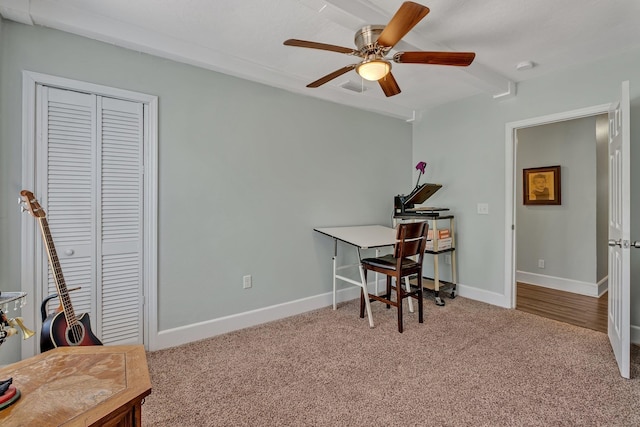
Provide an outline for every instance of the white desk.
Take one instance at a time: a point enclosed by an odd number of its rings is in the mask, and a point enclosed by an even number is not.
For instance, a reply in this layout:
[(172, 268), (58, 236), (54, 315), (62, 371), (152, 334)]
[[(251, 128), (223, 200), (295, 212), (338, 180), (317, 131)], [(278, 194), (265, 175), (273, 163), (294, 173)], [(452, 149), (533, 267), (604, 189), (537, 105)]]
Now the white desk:
[[(334, 239), (333, 272), (333, 309), (336, 310), (336, 281), (341, 280), (353, 284), (362, 288), (366, 295), (368, 295), (367, 283), (365, 283), (364, 272), (361, 264), (355, 264), (339, 266), (337, 264), (338, 241), (345, 243), (357, 249), (358, 259), (361, 260), (361, 250), (368, 249), (376, 249), (376, 256), (379, 256), (379, 249), (383, 247), (393, 246), (396, 241), (396, 232), (395, 228), (378, 225), (367, 225), (365, 226), (351, 226), (335, 227), (317, 228), (313, 229)], [(358, 267), (361, 279), (359, 282), (347, 277), (338, 274), (338, 272), (351, 267)], [(369, 298), (365, 297), (365, 303), (370, 327), (374, 327)], [(377, 294), (377, 272), (375, 276), (376, 292)], [(410, 307), (410, 311), (413, 312), (413, 307), (409, 299)]]

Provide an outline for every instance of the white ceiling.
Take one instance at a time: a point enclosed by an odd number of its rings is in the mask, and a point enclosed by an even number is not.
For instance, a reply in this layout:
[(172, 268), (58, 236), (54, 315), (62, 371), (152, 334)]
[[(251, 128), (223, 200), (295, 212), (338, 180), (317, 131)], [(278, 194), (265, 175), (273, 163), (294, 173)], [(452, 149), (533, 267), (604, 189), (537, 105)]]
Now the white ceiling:
[[(307, 84), (339, 68), (357, 62), (357, 58), (338, 53), (282, 45), (284, 39), (295, 38), (353, 48), (355, 31), (367, 24), (386, 24), (400, 6), (401, 0), (80, 0), (0, 0), (0, 14), (7, 19), (54, 28), (244, 78), (295, 92), (411, 120), (415, 113), (451, 101), (478, 94), (501, 99), (517, 96), (516, 83), (572, 66), (583, 64), (640, 47), (640, 0), (419, 0), (432, 11), (394, 47), (394, 51), (421, 50), (476, 51), (475, 62), (468, 68), (429, 65), (393, 64), (393, 73), (403, 93), (386, 99), (376, 82), (363, 81), (353, 70), (316, 89), (305, 88)], [(518, 72), (516, 65), (522, 61), (533, 61), (536, 67)], [(347, 82), (366, 89), (362, 94), (340, 87)]]

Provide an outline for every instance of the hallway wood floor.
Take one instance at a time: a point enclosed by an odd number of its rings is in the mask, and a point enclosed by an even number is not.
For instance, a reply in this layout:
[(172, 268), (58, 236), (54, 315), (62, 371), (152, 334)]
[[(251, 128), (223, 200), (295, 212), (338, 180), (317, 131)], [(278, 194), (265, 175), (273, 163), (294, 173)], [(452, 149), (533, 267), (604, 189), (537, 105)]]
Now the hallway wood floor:
[(608, 297), (607, 293), (598, 298), (571, 293), (523, 283), (517, 283), (516, 309), (540, 316), (607, 333), (607, 323)]

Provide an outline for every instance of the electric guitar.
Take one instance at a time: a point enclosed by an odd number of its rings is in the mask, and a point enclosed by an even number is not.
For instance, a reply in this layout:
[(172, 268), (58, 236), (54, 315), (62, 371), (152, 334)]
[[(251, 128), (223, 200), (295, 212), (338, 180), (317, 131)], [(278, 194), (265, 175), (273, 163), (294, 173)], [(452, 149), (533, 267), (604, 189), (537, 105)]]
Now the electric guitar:
[(102, 345), (101, 341), (92, 333), (89, 315), (84, 313), (77, 317), (72, 306), (48, 224), (45, 211), (39, 204), (32, 192), (23, 189), (20, 194), (25, 205), (30, 214), (38, 220), (44, 243), (58, 293), (60, 305), (56, 311), (48, 316), (43, 322), (40, 345), (42, 353), (60, 346), (79, 346)]

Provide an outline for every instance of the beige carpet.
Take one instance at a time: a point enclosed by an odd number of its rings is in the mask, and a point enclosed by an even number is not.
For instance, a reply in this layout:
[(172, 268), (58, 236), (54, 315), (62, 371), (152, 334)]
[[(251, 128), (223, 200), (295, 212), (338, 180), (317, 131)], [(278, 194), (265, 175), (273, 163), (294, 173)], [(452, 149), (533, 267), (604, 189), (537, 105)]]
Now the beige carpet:
[(153, 390), (143, 406), (143, 425), (150, 426), (639, 426), (640, 420), (640, 353), (634, 345), (632, 353), (632, 380), (621, 379), (606, 334), (546, 319), (518, 311), (504, 309), (458, 297), (437, 308), (431, 300), (425, 300), (425, 324), (418, 324), (417, 313), (405, 315), (405, 333), (398, 334), (395, 309), (386, 310), (382, 303), (372, 303), (376, 327), (370, 330), (366, 320), (359, 317), (356, 301), (341, 304), (336, 312), (328, 308), (186, 345), (147, 354)]

